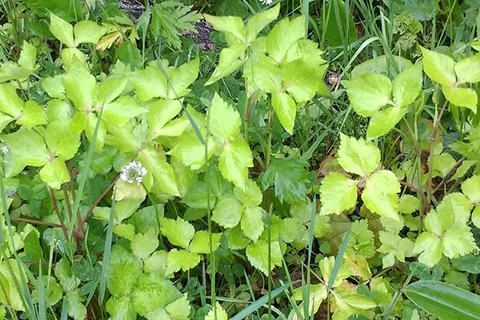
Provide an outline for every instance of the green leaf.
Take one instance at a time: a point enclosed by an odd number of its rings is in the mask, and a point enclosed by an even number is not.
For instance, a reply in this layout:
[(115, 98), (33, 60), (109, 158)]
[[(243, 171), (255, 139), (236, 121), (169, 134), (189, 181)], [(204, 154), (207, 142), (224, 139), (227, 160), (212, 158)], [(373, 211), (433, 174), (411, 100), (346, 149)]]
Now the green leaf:
[(288, 133), (293, 134), (293, 131), (297, 109), (295, 101), (286, 93), (284, 92), (279, 93), (275, 92), (272, 95), (272, 105), (278, 118), (280, 122), (284, 128)]
[(162, 131), (166, 124), (178, 115), (182, 109), (182, 103), (177, 100), (169, 100), (159, 99), (154, 102), (148, 106), (149, 112), (147, 115), (147, 120), (149, 127), (149, 133), (152, 138), (153, 139), (160, 135)]
[(367, 132), (367, 139), (374, 139), (382, 136), (390, 132), (403, 117), (408, 111), (407, 108), (401, 107), (388, 107), (384, 109), (376, 112), (372, 117), (369, 124)]
[(359, 294), (353, 293), (348, 289), (343, 292), (343, 288), (338, 288), (335, 292), (335, 299), (337, 307), (332, 319), (346, 319), (353, 315), (360, 314), (364, 313), (361, 311), (371, 309), (376, 307), (376, 303), (370, 298), (366, 296)]
[(228, 245), (229, 249), (235, 250), (239, 250), (243, 249), (250, 243), (249, 239), (245, 237), (241, 229), (240, 225), (237, 225), (236, 227), (226, 230), (225, 233), (226, 236), (228, 241)]
[(477, 105), (478, 99), (476, 91), (470, 88), (462, 88), (454, 86), (446, 85), (442, 85), (442, 91), (449, 102), (457, 106), (461, 107), (465, 107), (471, 109), (475, 114), (477, 111)]
[(143, 108), (137, 103), (135, 99), (129, 96), (123, 96), (104, 106), (104, 110), (102, 115), (102, 119), (107, 122), (109, 122), (113, 125), (122, 126), (131, 119), (141, 114), (148, 112), (148, 109)]
[(472, 223), (478, 228), (480, 228), (480, 206), (476, 206), (472, 214)]
[(138, 279), (137, 285), (132, 295), (134, 308), (136, 312), (143, 316), (153, 310), (164, 307), (176, 300), (182, 297), (182, 295), (174, 285), (170, 281), (155, 273), (143, 273)]
[(230, 106), (216, 93), (215, 93), (208, 111), (209, 129), (213, 136), (217, 139), (222, 143), (227, 143), (237, 136), (240, 131), (240, 126), (241, 122), (239, 113)]
[(73, 30), (75, 37), (75, 47), (83, 43), (87, 43), (98, 44), (99, 40), (108, 30), (104, 27), (99, 25), (93, 21), (84, 20), (79, 22), (75, 25)]
[(151, 273), (156, 273), (165, 276), (167, 271), (168, 258), (168, 254), (167, 251), (161, 250), (157, 251), (155, 251), (151, 256), (144, 260), (144, 272)]
[(369, 210), (381, 216), (384, 216), (399, 221), (398, 210), (398, 203), (399, 199), (398, 194), (400, 191), (400, 185), (395, 174), (393, 172), (385, 170), (381, 170), (376, 172), (367, 180), (365, 188), (362, 194), (362, 199)]
[(39, 173), (42, 180), (47, 183), (49, 187), (56, 190), (60, 189), (62, 184), (70, 181), (70, 176), (68, 170), (64, 161), (59, 159), (60, 158), (55, 158), (52, 162), (47, 162), (45, 166), (41, 169)]
[(276, 6), (270, 9), (257, 13), (250, 18), (246, 25), (247, 42), (252, 42), (257, 36), (260, 31), (264, 29), (264, 28), (278, 17), (280, 9), (280, 4), (277, 4)]
[(189, 207), (199, 209), (205, 209), (214, 208), (216, 199), (212, 190), (208, 190), (209, 187), (207, 183), (202, 181), (196, 181), (188, 188), (187, 192), (181, 201), (189, 206)]
[(480, 312), (480, 296), (448, 284), (439, 281), (423, 280), (408, 285), (404, 291), (407, 297), (413, 301), (416, 305), (440, 319), (477, 319)]
[(305, 21), (306, 17), (303, 15), (290, 20), (285, 18), (275, 25), (268, 35), (266, 41), (266, 48), (269, 55), (271, 57), (278, 63), (282, 62), (283, 59), (286, 55), (291, 47), (299, 40), (304, 37), (305, 33)]
[(81, 301), (81, 298), (77, 290), (72, 292), (67, 292), (65, 296), (66, 298), (68, 311), (68, 315), (74, 319), (77, 320), (81, 320), (85, 319), (87, 314), (87, 310), (86, 308)]
[(83, 111), (89, 110), (94, 106), (96, 91), (96, 82), (95, 78), (82, 64), (78, 59), (74, 59), (71, 66), (68, 71), (68, 72), (63, 78), (63, 86), (65, 87), (66, 97), (70, 99), (78, 110)]
[(247, 182), (244, 189), (237, 187), (234, 188), (234, 193), (237, 198), (244, 206), (249, 207), (254, 207), (259, 206), (262, 202), (262, 193), (259, 187), (254, 180), (247, 180)]
[(377, 250), (378, 252), (386, 254), (383, 258), (383, 268), (387, 268), (393, 266), (396, 260), (403, 262), (405, 262), (405, 257), (411, 256), (412, 251), (413, 247), (413, 243), (410, 239), (406, 238), (401, 238), (398, 234), (391, 232), (379, 231), (380, 240), (382, 244)]
[(458, 79), (457, 83), (475, 83), (480, 82), (480, 54), (478, 53), (474, 55), (461, 60), (456, 63), (454, 67)]
[[(192, 131), (184, 132), (173, 148), (170, 152), (171, 155), (179, 160), (186, 166), (190, 167), (191, 170), (197, 170), (201, 168), (205, 163), (206, 159), (205, 151), (206, 147), (198, 138), (198, 137), (193, 130)], [(213, 154), (213, 148), (211, 142), (208, 146), (207, 156), (208, 160)]]
[(144, 234), (140, 233), (136, 234), (130, 244), (132, 251), (138, 259), (143, 260), (147, 259), (155, 250), (159, 244), (157, 233), (156, 233), (152, 227), (148, 232)]
[(264, 210), (259, 207), (254, 207), (252, 208), (246, 208), (242, 216), (241, 221), (241, 228), (246, 237), (255, 242), (256, 242), (264, 230), (264, 226), (262, 218)]
[(205, 318), (205, 320), (228, 320), (228, 315), (221, 305), (217, 302), (216, 301), (216, 306), (215, 308), (211, 307), (210, 311), (208, 313)]
[(247, 47), (245, 44), (238, 44), (227, 48), (222, 49), (219, 59), (218, 65), (209, 79), (205, 84), (205, 86), (212, 84), (221, 79), (231, 74), (240, 68), (244, 64), (244, 60), (241, 59)]
[(265, 58), (258, 60), (249, 60), (246, 65), (244, 69), (244, 77), (250, 80), (257, 87), (263, 91), (269, 93), (273, 93), (281, 91), (282, 85), (282, 75), (281, 70), (272, 59)]
[(243, 189), (248, 181), (248, 168), (253, 166), (253, 156), (249, 146), (240, 136), (225, 145), (219, 158), (219, 162), (218, 166), (223, 177), (227, 180), (231, 182), (236, 186)]
[(356, 174), (363, 177), (370, 175), (380, 164), (380, 150), (372, 142), (368, 142), (361, 138), (358, 140), (353, 137), (349, 137), (341, 133), (341, 142), (337, 154), (338, 161), (342, 168), (348, 172)]
[(163, 72), (158, 67), (147, 66), (145, 69), (139, 70), (134, 73), (130, 80), (135, 90), (136, 97), (141, 101), (147, 101), (153, 98), (160, 97), (167, 98), (167, 87), (168, 85), (167, 80)]
[(162, 192), (169, 196), (180, 196), (177, 185), (174, 171), (170, 164), (165, 160), (164, 154), (160, 151), (152, 147), (147, 147), (140, 153), (138, 158), (148, 171), (148, 172), (152, 174), (154, 178), (154, 187), (157, 192)]
[(400, 197), (398, 207), (398, 211), (402, 213), (410, 214), (420, 209), (420, 201), (417, 197), (410, 195), (405, 194)]
[(162, 98), (177, 99), (187, 95), (191, 90), (187, 88), (193, 83), (198, 76), (199, 68), (199, 57), (198, 57), (188, 62), (183, 64), (177, 68), (172, 68), (170, 67), (167, 71), (168, 79), (167, 96)]
[(383, 75), (371, 73), (372, 74), (366, 74), (353, 80), (342, 82), (346, 88), (349, 100), (354, 110), (359, 114), (366, 117), (372, 116), (382, 107), (391, 102), (391, 97), (392, 85), (389, 79)]
[(204, 18), (212, 25), (215, 30), (225, 33), (229, 34), (235, 37), (239, 42), (244, 43), (246, 42), (246, 31), (242, 20), (240, 17), (232, 16), (226, 16), (222, 17), (212, 16), (204, 13)]
[(242, 214), (243, 208), (236, 198), (232, 196), (228, 196), (220, 199), (217, 203), (212, 213), (212, 220), (221, 226), (225, 228), (232, 228), (236, 226), (240, 221)]
[(50, 121), (43, 134), (47, 145), (50, 151), (50, 153), (54, 155), (63, 160), (68, 160), (74, 157), (78, 150), (81, 144), (80, 140), (80, 136), (73, 134), (71, 127), (71, 121)]
[(65, 89), (63, 86), (63, 79), (64, 75), (63, 74), (52, 77), (43, 78), (40, 82), (41, 85), (48, 95), (53, 98), (64, 99), (65, 97)]
[(480, 205), (480, 175), (476, 175), (466, 180), (462, 183), (461, 188), (463, 193), (470, 201), (473, 205)]
[(106, 306), (107, 311), (110, 315), (112, 320), (136, 320), (136, 313), (133, 309), (133, 306), (130, 297), (125, 296), (120, 298), (112, 297), (107, 301)]
[(455, 84), (456, 80), (454, 69), (455, 61), (450, 57), (446, 55), (420, 47), (423, 57), (423, 68), (426, 74), (434, 81), (442, 85), (449, 86)]
[(77, 287), (80, 283), (80, 280), (76, 278), (73, 270), (70, 266), (66, 258), (61, 258), (59, 262), (56, 263), (55, 269), (54, 273), (60, 284), (63, 289), (67, 292), (74, 292)]
[(433, 159), (432, 169), (434, 174), (433, 176), (440, 176), (441, 178), (445, 178), (450, 172), (454, 167), (456, 164), (456, 160), (448, 153), (444, 153), (439, 155), (435, 155)]
[[(254, 243), (249, 244), (246, 250), (247, 257), (250, 262), (253, 266), (261, 271), (266, 275), (269, 273), (268, 266), (268, 242), (261, 239)], [(270, 247), (271, 252), (270, 271), (276, 266), (281, 266), (282, 260), (282, 253), (280, 247), (279, 241), (272, 241)]]
[(165, 307), (166, 310), (172, 318), (173, 319), (184, 320), (189, 319), (190, 311), (191, 307), (187, 298), (187, 294), (185, 293), (182, 297), (176, 300)]
[(42, 166), (47, 163), (48, 159), (50, 159), (50, 155), (48, 152), (43, 139), (39, 134), (32, 130), (26, 129), (20, 129), (19, 131), (1, 137), (8, 147), (12, 155), (18, 163), (31, 166)]
[(77, 47), (74, 40), (73, 29), (71, 24), (60, 18), (53, 13), (50, 13), (50, 22), (49, 29), (52, 34), (59, 40), (68, 47), (73, 48)]
[(31, 73), (35, 69), (37, 52), (37, 48), (33, 45), (26, 41), (23, 41), (22, 52), (21, 50), (20, 56), (18, 60), (18, 64), (23, 68), (29, 69)]
[[(210, 254), (210, 247), (209, 232), (201, 230), (195, 233), (193, 238), (189, 247), (189, 251), (193, 253), (202, 254)], [(212, 247), (214, 252), (220, 245), (220, 241), (223, 233), (212, 233)]]
[(111, 102), (121, 95), (125, 88), (128, 82), (128, 78), (123, 78), (110, 77), (103, 81), (98, 90), (97, 105), (101, 106), (109, 104)]
[(131, 294), (134, 290), (134, 288), (137, 284), (137, 280), (142, 273), (142, 264), (131, 252), (121, 245), (113, 245), (111, 252), (110, 259), (107, 278), (107, 285), (110, 292), (113, 296), (119, 297)]
[(172, 249), (168, 253), (168, 262), (166, 274), (169, 275), (180, 270), (186, 271), (195, 267), (200, 261), (200, 257), (198, 254), (189, 252), (185, 250)]
[(4, 84), (0, 84), (0, 111), (9, 115), (15, 118), (21, 118), (22, 110), (24, 106), (24, 101), (17, 95), (16, 90), (11, 84), (7, 83), (2, 83)]
[(392, 90), (393, 100), (397, 106), (401, 107), (406, 106), (414, 102), (420, 92), (422, 88), (423, 77), (422, 72), (422, 66), (421, 62), (414, 65), (405, 69), (393, 80), (392, 85)]
[(163, 236), (167, 237), (167, 238), (171, 244), (185, 248), (188, 248), (191, 241), (194, 236), (195, 230), (193, 226), (188, 222), (179, 217), (176, 220), (165, 218), (160, 219), (161, 228), (160, 229)]
[(302, 59), (299, 59), (283, 64), (282, 69), (283, 86), (294, 99), (298, 103), (306, 102), (312, 99), (320, 88), (320, 84), (323, 84), (323, 79), (326, 69), (326, 64), (323, 66), (313, 66), (309, 64)]
[(278, 197), (281, 202), (285, 202), (294, 203), (300, 201), (305, 201), (306, 189), (304, 182), (307, 178), (306, 172), (304, 168), (307, 164), (302, 160), (294, 158), (284, 158), (282, 159), (272, 158), (271, 163), (264, 175), (262, 181), (262, 187), (265, 191), (270, 186), (274, 186), (275, 196)]
[(322, 205), (320, 213), (323, 215), (338, 214), (350, 209), (356, 205), (357, 197), (357, 182), (346, 177), (342, 174), (337, 172), (331, 172), (322, 180), (320, 188), (320, 193)]
[(86, 55), (78, 49), (76, 48), (63, 48), (61, 52), (61, 57), (63, 61), (63, 67), (68, 70), (73, 65), (75, 61), (78, 61), (83, 67), (87, 68)]
[(47, 123), (45, 115), (45, 112), (41, 106), (33, 100), (30, 100), (25, 103), (25, 108), (23, 109), (21, 117), (17, 120), (17, 124), (21, 125), (29, 129), (38, 125), (42, 125)]

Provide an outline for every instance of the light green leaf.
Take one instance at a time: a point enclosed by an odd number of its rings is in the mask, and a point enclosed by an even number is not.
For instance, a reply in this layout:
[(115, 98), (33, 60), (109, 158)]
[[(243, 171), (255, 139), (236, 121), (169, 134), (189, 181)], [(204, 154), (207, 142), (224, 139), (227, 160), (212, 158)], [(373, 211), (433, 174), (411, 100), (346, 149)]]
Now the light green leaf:
[(480, 206), (476, 206), (472, 214), (472, 223), (478, 228), (480, 228)]
[(77, 320), (83, 320), (85, 319), (87, 314), (87, 310), (86, 308), (81, 301), (81, 298), (77, 290), (72, 292), (67, 292), (65, 296), (67, 301), (68, 315), (74, 319)]
[(16, 132), (2, 137), (3, 141), (5, 142), (16, 161), (22, 164), (32, 166), (42, 166), (47, 163), (48, 159), (50, 159), (50, 155), (48, 152), (43, 139), (40, 135), (32, 130), (27, 129), (23, 130), (22, 129)]
[(214, 308), (212, 307), (208, 313), (205, 318), (205, 320), (228, 320), (228, 315), (221, 305), (217, 302), (216, 303), (216, 308)]
[(139, 277), (142, 273), (142, 264), (131, 252), (121, 245), (113, 245), (111, 252), (107, 278), (107, 286), (111, 294), (116, 297), (120, 297), (131, 294), (133, 292)]
[(306, 17), (303, 15), (290, 20), (285, 18), (275, 25), (268, 35), (266, 41), (266, 46), (268, 54), (278, 63), (282, 62), (283, 59), (286, 55), (291, 47), (299, 40), (304, 37), (305, 33), (305, 21)]
[(442, 91), (449, 102), (457, 106), (469, 108), (471, 110), (475, 113), (477, 112), (477, 105), (478, 99), (476, 91), (470, 88), (463, 88), (447, 85), (442, 85)]
[(122, 180), (118, 180), (115, 185), (115, 201), (129, 200), (133, 200), (135, 199), (140, 200), (144, 200), (146, 196), (146, 191), (143, 185), (135, 183), (130, 183)]
[[(181, 161), (184, 165), (189, 167), (193, 170), (197, 170), (201, 168), (205, 163), (206, 159), (205, 150), (206, 146), (201, 143), (194, 131), (189, 131), (184, 133), (183, 133), (171, 151), (170, 150), (171, 155)], [(208, 146), (208, 160), (213, 154), (213, 148), (211, 142)]]
[(46, 124), (46, 119), (45, 115), (46, 115), (45, 111), (39, 104), (32, 100), (30, 100), (25, 103), (25, 108), (23, 109), (21, 117), (17, 120), (17, 124), (25, 127), (29, 129), (38, 125)]
[(193, 226), (188, 222), (179, 217), (175, 220), (166, 218), (160, 218), (160, 229), (163, 236), (167, 237), (167, 238), (171, 244), (185, 248), (188, 248), (190, 243), (194, 236), (195, 230)]
[(456, 63), (454, 67), (458, 79), (457, 83), (475, 83), (480, 82), (480, 54), (478, 53), (474, 55), (461, 60)]
[(77, 287), (80, 283), (80, 280), (76, 278), (74, 272), (66, 258), (61, 258), (59, 262), (56, 263), (55, 269), (54, 273), (60, 284), (63, 289), (67, 292), (74, 292)]
[[(113, 233), (128, 240), (133, 241), (135, 234), (135, 229), (134, 225), (121, 223), (116, 225), (113, 228)], [(108, 222), (109, 218), (109, 214), (110, 208), (106, 208), (108, 209), (106, 213), (107, 214), (103, 220)]]
[(212, 25), (215, 30), (233, 35), (239, 42), (244, 43), (246, 42), (246, 31), (242, 20), (240, 17), (232, 16), (225, 16), (221, 17), (208, 15), (209, 14), (204, 14), (204, 18)]
[(423, 77), (422, 70), (422, 63), (418, 63), (414, 65), (405, 69), (393, 80), (392, 85), (392, 90), (393, 100), (397, 106), (401, 107), (406, 106), (414, 102), (422, 88)]
[(338, 161), (342, 168), (348, 172), (356, 174), (365, 177), (371, 174), (380, 164), (380, 150), (371, 142), (367, 142), (362, 137), (358, 140), (353, 137), (349, 137), (345, 135), (341, 134), (341, 142), (337, 154)]
[(391, 102), (391, 97), (392, 85), (389, 79), (385, 75), (370, 73), (372, 74), (366, 74), (353, 80), (342, 82), (346, 88), (349, 100), (354, 110), (359, 114), (366, 117), (372, 116), (382, 107)]
[(63, 86), (65, 87), (66, 97), (70, 99), (78, 110), (84, 111), (89, 110), (93, 107), (95, 101), (96, 89), (96, 82), (95, 78), (82, 64), (78, 59), (74, 59), (68, 73), (63, 78)]
[(323, 78), (326, 70), (326, 66), (315, 66), (308, 64), (302, 58), (283, 64), (282, 69), (283, 86), (294, 99), (298, 103), (309, 101), (313, 98), (323, 82)]
[(473, 205), (480, 205), (480, 175), (475, 175), (468, 179), (463, 182), (461, 186), (462, 191), (467, 197)]
[(242, 216), (241, 221), (241, 228), (246, 237), (250, 239), (254, 242), (256, 242), (262, 233), (264, 228), (264, 226), (262, 218), (264, 210), (258, 206), (253, 208), (246, 208)]
[(71, 126), (71, 121), (51, 121), (46, 128), (43, 134), (47, 145), (52, 155), (56, 156), (63, 160), (67, 160), (73, 158), (77, 152), (81, 144), (80, 140), (80, 136), (72, 133)]
[[(193, 238), (189, 247), (189, 251), (193, 253), (204, 254), (210, 254), (210, 241), (208, 232), (203, 230), (195, 233)], [(212, 233), (212, 247), (214, 252), (220, 245), (220, 241), (223, 233)]]
[(210, 209), (214, 207), (216, 199), (214, 194), (212, 190), (208, 190), (209, 187), (207, 183), (202, 181), (196, 181), (189, 187), (185, 195), (181, 201), (189, 206), (189, 207), (199, 209)]
[(244, 190), (238, 187), (234, 187), (234, 193), (237, 198), (244, 206), (249, 207), (255, 207), (260, 205), (262, 201), (262, 193), (259, 187), (254, 180), (247, 180)]
[(217, 203), (212, 213), (212, 220), (221, 226), (225, 228), (232, 228), (236, 226), (240, 221), (242, 214), (243, 208), (240, 203), (236, 199), (236, 198), (232, 196), (228, 196), (220, 199)]
[(52, 34), (59, 40), (68, 47), (72, 48), (77, 47), (74, 40), (73, 29), (72, 25), (50, 12), (50, 22), (49, 29)]
[(109, 122), (113, 125), (124, 126), (126, 122), (135, 117), (141, 114), (148, 112), (148, 109), (143, 108), (137, 103), (135, 99), (129, 96), (123, 96), (104, 106), (104, 110), (102, 115), (102, 119), (107, 122)]
[(448, 153), (442, 153), (444, 154), (436, 155), (434, 156), (433, 161), (432, 170), (433, 168), (433, 177), (438, 176), (442, 178), (445, 178), (450, 172), (454, 167), (456, 164), (456, 160)]
[(240, 136), (224, 146), (221, 154), (219, 158), (219, 162), (218, 166), (224, 178), (240, 188), (244, 188), (248, 180), (248, 168), (253, 166), (253, 156), (249, 146)]
[(156, 191), (162, 192), (170, 196), (180, 196), (177, 185), (174, 171), (170, 164), (166, 161), (164, 156), (162, 152), (151, 147), (147, 147), (140, 153), (138, 157), (141, 162), (148, 171), (148, 172), (152, 174), (154, 178), (154, 187)]
[(282, 75), (281, 70), (272, 59), (265, 58), (258, 60), (250, 60), (246, 65), (244, 69), (244, 77), (252, 81), (254, 85), (263, 91), (269, 93), (278, 93), (282, 87)]
[(21, 118), (22, 110), (24, 106), (24, 101), (17, 95), (16, 90), (11, 84), (7, 83), (2, 83), (4, 84), (0, 84), (0, 111), (9, 115), (15, 118)]
[(369, 125), (367, 132), (367, 138), (372, 139), (380, 137), (390, 132), (403, 117), (408, 111), (407, 108), (401, 107), (388, 107), (384, 109), (379, 111), (378, 111), (371, 117)]
[(320, 188), (320, 193), (322, 205), (320, 213), (323, 215), (338, 214), (350, 209), (356, 205), (357, 197), (357, 182), (346, 177), (342, 174), (337, 172), (331, 172), (322, 180)]
[(336, 304), (337, 306), (332, 318), (333, 320), (337, 320), (346, 319), (353, 315), (362, 314), (364, 310), (372, 309), (376, 307), (376, 303), (370, 298), (366, 296), (360, 294), (352, 293), (347, 289), (345, 293), (344, 293), (338, 289), (334, 292), (336, 293), (335, 298)]
[[(261, 239), (254, 243), (249, 244), (246, 250), (247, 257), (251, 264), (256, 268), (263, 272), (265, 275), (268, 274), (268, 242)], [(276, 266), (281, 266), (282, 262), (282, 254), (279, 242), (277, 241), (272, 241), (270, 245), (271, 255), (271, 259), (270, 264), (271, 268), (270, 272)]]
[(73, 63), (78, 60), (80, 64), (86, 68), (88, 67), (86, 60), (86, 55), (78, 49), (76, 48), (63, 48), (61, 52), (61, 57), (63, 61), (63, 66), (66, 70), (70, 69)]
[(172, 274), (180, 270), (186, 271), (195, 267), (200, 261), (200, 257), (198, 254), (189, 252), (185, 250), (172, 249), (168, 253), (168, 261), (166, 274)]
[(423, 57), (423, 68), (426, 74), (434, 81), (442, 85), (449, 86), (453, 85), (456, 81), (456, 78), (454, 69), (455, 61), (450, 57), (446, 55), (420, 47)]
[(398, 203), (399, 199), (398, 194), (400, 191), (400, 184), (397, 179), (397, 178), (393, 172), (385, 170), (380, 170), (372, 175), (367, 181), (365, 188), (362, 194), (362, 199), (369, 210), (381, 216), (384, 216), (399, 221), (398, 210)]
[(272, 95), (272, 105), (274, 109), (276, 114), (278, 117), (280, 122), (284, 128), (288, 133), (293, 134), (293, 131), (297, 109), (295, 101), (285, 92), (279, 93), (274, 92)]
[(143, 260), (149, 257), (155, 250), (158, 247), (159, 243), (157, 235), (153, 228), (148, 231), (148, 232), (144, 234), (140, 233), (136, 234), (131, 242), (131, 247), (132, 251), (138, 259)]
[(191, 307), (187, 298), (187, 294), (185, 293), (182, 297), (176, 300), (165, 307), (166, 310), (172, 318), (172, 319), (177, 320), (184, 320), (189, 319), (190, 311)]
[(22, 52), (21, 50), (20, 56), (18, 60), (18, 64), (23, 68), (30, 69), (32, 73), (35, 68), (35, 66), (37, 59), (36, 60), (37, 53), (37, 48), (33, 45), (26, 41), (23, 41)]
[(168, 260), (168, 255), (167, 251), (161, 250), (157, 251), (155, 251), (151, 256), (144, 260), (144, 272), (151, 273), (156, 273), (161, 275), (164, 276), (166, 275)]
[(163, 72), (157, 67), (147, 66), (145, 69), (139, 70), (134, 73), (130, 80), (135, 90), (136, 97), (141, 101), (147, 101), (153, 98), (160, 97), (167, 98), (167, 87), (168, 85), (167, 80)]
[(152, 139), (156, 138), (167, 123), (178, 115), (182, 109), (182, 103), (177, 100), (169, 100), (159, 99), (154, 102), (148, 106), (149, 112), (147, 115), (147, 120), (149, 127), (149, 132)]
[(267, 25), (273, 21), (278, 17), (280, 9), (280, 4), (277, 4), (276, 6), (270, 9), (257, 13), (250, 18), (246, 25), (247, 42), (252, 42), (257, 36), (260, 31), (264, 29)]
[(243, 249), (250, 243), (249, 239), (245, 237), (241, 229), (240, 225), (237, 225), (236, 227), (226, 230), (225, 233), (226, 236), (228, 241), (228, 245), (229, 249), (235, 250), (239, 250)]
[(204, 85), (207, 86), (214, 83), (220, 79), (225, 77), (231, 74), (240, 68), (244, 63), (242, 57), (247, 47), (245, 44), (239, 44), (226, 48), (222, 49), (219, 59), (218, 65), (209, 79)]
[(97, 44), (102, 36), (107, 32), (107, 28), (99, 25), (93, 21), (84, 20), (79, 22), (75, 25), (73, 30), (75, 37), (75, 47), (83, 43), (88, 43)]
[(99, 88), (98, 93), (97, 102), (97, 106), (101, 106), (109, 104), (111, 102), (121, 95), (123, 91), (124, 91), (128, 81), (128, 78), (124, 77), (121, 78), (111, 77), (103, 81)]
[(63, 85), (63, 79), (64, 75), (63, 74), (52, 77), (43, 78), (40, 82), (41, 85), (48, 95), (53, 98), (64, 99), (65, 97), (65, 89)]
[(378, 252), (386, 254), (383, 258), (383, 268), (387, 268), (392, 266), (396, 260), (403, 262), (405, 262), (405, 257), (411, 256), (412, 251), (413, 247), (413, 243), (410, 239), (406, 238), (401, 238), (398, 234), (391, 232), (379, 231), (380, 240), (382, 244), (377, 250)]
[(216, 93), (215, 93), (210, 106), (208, 110), (209, 128), (212, 135), (222, 143), (226, 143), (234, 138), (239, 134), (241, 122), (239, 113), (230, 106)]
[(405, 194), (400, 197), (398, 207), (398, 211), (402, 213), (410, 214), (416, 211), (420, 208), (420, 200), (416, 197), (412, 195)]
[(64, 161), (59, 159), (60, 158), (55, 158), (52, 162), (47, 162), (45, 166), (41, 169), (39, 173), (42, 180), (47, 183), (50, 188), (58, 190), (63, 183), (70, 181), (70, 176), (68, 170)]
[(131, 296), (133, 300), (134, 310), (143, 316), (146, 316), (149, 312), (159, 308), (163, 308), (174, 301), (182, 297), (182, 295), (179, 291), (170, 281), (155, 273), (143, 273), (138, 279), (135, 290)]
[(187, 95), (191, 90), (187, 88), (193, 83), (198, 76), (199, 68), (199, 59), (198, 57), (188, 62), (183, 64), (177, 68), (169, 68), (167, 71), (168, 77), (167, 96), (162, 98), (177, 99)]
[(133, 309), (133, 305), (132, 305), (130, 297), (125, 296), (120, 298), (112, 297), (107, 301), (106, 306), (107, 311), (110, 315), (112, 320), (136, 320), (136, 313)]

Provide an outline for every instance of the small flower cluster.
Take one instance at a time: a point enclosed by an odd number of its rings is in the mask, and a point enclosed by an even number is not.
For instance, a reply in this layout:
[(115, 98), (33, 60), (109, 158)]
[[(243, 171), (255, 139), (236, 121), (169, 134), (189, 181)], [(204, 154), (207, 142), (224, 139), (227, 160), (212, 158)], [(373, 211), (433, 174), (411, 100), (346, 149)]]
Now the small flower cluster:
[(261, 4), (268, 5), (272, 4), (273, 1), (271, 0), (259, 0), (263, 3)]
[(143, 167), (141, 163), (139, 162), (133, 161), (129, 163), (124, 167), (123, 167), (122, 171), (120, 175), (120, 179), (124, 181), (129, 183), (133, 183), (135, 182), (138, 184), (142, 183), (143, 179), (143, 178), (147, 173), (147, 169)]
[(6, 155), (9, 151), (8, 145), (7, 147), (6, 145), (2, 147), (1, 146), (0, 150), (3, 155)]

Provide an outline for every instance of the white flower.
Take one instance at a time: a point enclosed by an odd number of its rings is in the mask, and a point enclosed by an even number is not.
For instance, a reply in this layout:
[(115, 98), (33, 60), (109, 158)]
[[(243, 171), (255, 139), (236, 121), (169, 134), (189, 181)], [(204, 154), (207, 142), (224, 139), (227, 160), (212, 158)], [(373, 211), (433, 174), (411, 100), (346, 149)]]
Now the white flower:
[(268, 5), (272, 4), (273, 1), (271, 0), (259, 0), (263, 3), (261, 4)]
[(0, 150), (3, 155), (6, 155), (9, 151), (8, 145), (7, 147), (6, 145), (2, 147), (1, 146)]
[(123, 167), (122, 171), (120, 175), (120, 179), (124, 181), (129, 183), (133, 183), (135, 182), (138, 184), (142, 183), (143, 179), (143, 178), (147, 173), (147, 169), (143, 167), (141, 163), (139, 162), (133, 161), (129, 163), (124, 167)]

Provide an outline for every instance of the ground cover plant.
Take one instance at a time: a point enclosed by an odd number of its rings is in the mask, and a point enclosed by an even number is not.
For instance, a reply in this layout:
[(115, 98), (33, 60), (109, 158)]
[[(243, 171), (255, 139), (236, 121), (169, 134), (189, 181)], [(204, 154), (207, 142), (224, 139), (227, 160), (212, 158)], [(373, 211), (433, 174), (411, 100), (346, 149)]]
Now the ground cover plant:
[(0, 201), (0, 317), (7, 319), (209, 319), (480, 319), (479, 279), (480, 269), (480, 111), (480, 4), (467, 0), (242, 1), (234, 0), (165, 1), (69, 0), (2, 0), (0, 38)]

